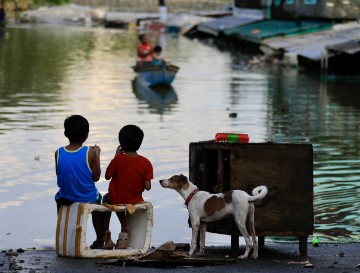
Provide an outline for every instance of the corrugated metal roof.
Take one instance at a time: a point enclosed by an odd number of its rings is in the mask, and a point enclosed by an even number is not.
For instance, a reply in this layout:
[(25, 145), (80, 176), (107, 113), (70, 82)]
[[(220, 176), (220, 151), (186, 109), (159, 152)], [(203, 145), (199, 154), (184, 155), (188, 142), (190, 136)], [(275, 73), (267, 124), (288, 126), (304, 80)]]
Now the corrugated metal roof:
[(235, 36), (241, 39), (257, 43), (261, 43), (262, 40), (268, 38), (280, 36), (286, 36), (317, 31), (321, 29), (326, 29), (331, 27), (331, 24), (319, 21), (301, 20), (303, 21), (285, 20), (265, 20), (263, 21), (257, 22), (246, 25), (224, 30), (223, 32), (227, 35)]
[(354, 23), (335, 25), (331, 30), (322, 31), (301, 35), (290, 37), (280, 37), (269, 39), (263, 40), (262, 43), (267, 46), (275, 50), (283, 51), (288, 52), (292, 54), (304, 57), (314, 61), (320, 61), (323, 54), (326, 53), (326, 48), (338, 44), (345, 43), (351, 41), (358, 43), (360, 36), (360, 24), (356, 22), (352, 22)]
[(234, 16), (228, 16), (217, 19), (202, 23), (197, 26), (198, 30), (216, 36), (218, 36), (220, 32), (226, 29), (240, 26), (255, 22), (263, 19), (262, 17), (256, 18), (250, 18)]

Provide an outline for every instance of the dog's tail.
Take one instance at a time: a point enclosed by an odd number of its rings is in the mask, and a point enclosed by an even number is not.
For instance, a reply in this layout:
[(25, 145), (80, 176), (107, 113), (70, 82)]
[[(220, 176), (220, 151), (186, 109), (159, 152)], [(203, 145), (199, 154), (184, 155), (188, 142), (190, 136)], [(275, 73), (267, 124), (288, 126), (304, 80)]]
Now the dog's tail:
[(251, 202), (263, 199), (267, 194), (268, 192), (268, 188), (265, 186), (259, 186), (255, 188), (254, 188), (252, 192), (252, 195), (254, 196), (249, 196), (248, 201)]

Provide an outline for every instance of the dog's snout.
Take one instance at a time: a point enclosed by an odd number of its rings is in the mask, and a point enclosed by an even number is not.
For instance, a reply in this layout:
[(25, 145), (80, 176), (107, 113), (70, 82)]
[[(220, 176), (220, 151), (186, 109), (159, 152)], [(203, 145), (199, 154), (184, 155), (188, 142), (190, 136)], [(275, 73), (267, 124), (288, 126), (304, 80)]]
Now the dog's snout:
[(159, 180), (160, 185), (165, 188), (166, 187), (168, 186), (168, 182), (167, 184), (168, 180), (166, 179), (163, 179)]

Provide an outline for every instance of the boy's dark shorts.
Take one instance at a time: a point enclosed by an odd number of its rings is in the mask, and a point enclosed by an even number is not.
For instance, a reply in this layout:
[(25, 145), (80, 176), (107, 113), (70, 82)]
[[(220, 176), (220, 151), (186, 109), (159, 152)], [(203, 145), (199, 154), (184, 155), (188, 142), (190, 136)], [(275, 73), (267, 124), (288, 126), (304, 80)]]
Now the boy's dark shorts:
[[(57, 204), (57, 212), (59, 212), (61, 206), (64, 205), (69, 206), (76, 202), (72, 201), (68, 200), (69, 199), (61, 198), (59, 195), (59, 191), (55, 196), (55, 200)], [(99, 193), (98, 192), (98, 197), (96, 201), (93, 203), (101, 204), (102, 200), (102, 195)]]
[(108, 194), (109, 195), (107, 192), (102, 199), (102, 203), (105, 204), (111, 204), (111, 202), (109, 200)]

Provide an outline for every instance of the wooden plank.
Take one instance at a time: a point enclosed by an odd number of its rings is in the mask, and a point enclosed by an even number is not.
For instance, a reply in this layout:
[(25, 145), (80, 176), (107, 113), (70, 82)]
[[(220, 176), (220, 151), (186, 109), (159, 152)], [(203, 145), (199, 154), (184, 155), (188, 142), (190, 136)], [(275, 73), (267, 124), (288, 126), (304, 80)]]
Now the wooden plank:
[(313, 228), (313, 198), (312, 149), (311, 145), (271, 144), (266, 144), (262, 145), (244, 145), (238, 146), (231, 152), (231, 162), (232, 170), (231, 177), (232, 189), (241, 189), (251, 193), (252, 189), (260, 185), (267, 185), (269, 192), (260, 205), (256, 206), (255, 222), (257, 231), (267, 230), (284, 231), (290, 230), (295, 231), (305, 231), (312, 232)]
[(218, 152), (218, 156), (217, 154), (218, 159), (217, 162), (218, 160), (217, 166), (218, 164), (217, 173), (217, 182), (215, 186), (214, 188), (213, 186), (213, 190), (215, 193), (219, 193), (223, 192), (224, 174), (224, 158), (223, 151), (219, 149)]

